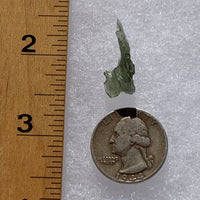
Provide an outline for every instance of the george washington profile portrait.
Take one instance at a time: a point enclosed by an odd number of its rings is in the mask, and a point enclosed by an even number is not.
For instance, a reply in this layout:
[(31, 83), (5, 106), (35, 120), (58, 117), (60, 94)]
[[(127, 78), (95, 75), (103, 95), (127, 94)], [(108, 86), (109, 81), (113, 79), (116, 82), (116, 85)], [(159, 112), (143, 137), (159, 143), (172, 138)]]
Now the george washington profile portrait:
[(148, 136), (148, 132), (147, 128), (145, 124), (141, 119), (137, 117), (135, 118), (125, 117), (120, 120), (117, 124), (114, 130), (114, 134), (111, 137), (109, 142), (112, 144), (112, 153), (117, 155), (121, 157), (122, 165), (120, 171), (119, 169), (119, 173), (128, 174), (133, 174), (138, 173), (144, 171), (144, 170), (152, 167), (153, 163), (153, 156), (151, 155), (147, 155), (147, 149), (150, 145), (151, 142), (149, 137)]

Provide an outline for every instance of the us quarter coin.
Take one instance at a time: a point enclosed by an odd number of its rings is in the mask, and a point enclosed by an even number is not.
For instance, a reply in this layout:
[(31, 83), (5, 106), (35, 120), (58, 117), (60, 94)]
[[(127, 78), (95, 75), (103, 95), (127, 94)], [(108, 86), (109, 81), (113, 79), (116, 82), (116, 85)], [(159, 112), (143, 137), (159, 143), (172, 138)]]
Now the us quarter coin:
[(115, 181), (123, 183), (136, 183), (147, 179), (156, 173), (160, 168), (164, 162), (166, 157), (168, 148), (167, 137), (164, 129), (157, 119), (148, 113), (142, 110), (134, 108), (123, 108), (114, 111), (102, 119), (94, 130), (91, 140), (91, 151), (93, 159), (98, 169), (107, 177)]

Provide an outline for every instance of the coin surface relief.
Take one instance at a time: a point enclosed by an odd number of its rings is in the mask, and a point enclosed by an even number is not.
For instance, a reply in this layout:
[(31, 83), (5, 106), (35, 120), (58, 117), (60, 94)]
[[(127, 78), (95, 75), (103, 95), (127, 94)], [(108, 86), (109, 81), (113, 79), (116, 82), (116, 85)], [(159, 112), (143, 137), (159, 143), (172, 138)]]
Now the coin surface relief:
[(168, 145), (167, 142), (167, 137), (164, 129), (157, 119), (148, 113), (142, 110), (134, 108), (122, 108), (109, 114), (100, 121), (93, 133), (91, 140), (91, 151), (94, 162), (100, 171), (109, 178), (115, 181), (123, 183), (135, 183), (140, 182), (149, 178), (159, 170), (166, 158)]

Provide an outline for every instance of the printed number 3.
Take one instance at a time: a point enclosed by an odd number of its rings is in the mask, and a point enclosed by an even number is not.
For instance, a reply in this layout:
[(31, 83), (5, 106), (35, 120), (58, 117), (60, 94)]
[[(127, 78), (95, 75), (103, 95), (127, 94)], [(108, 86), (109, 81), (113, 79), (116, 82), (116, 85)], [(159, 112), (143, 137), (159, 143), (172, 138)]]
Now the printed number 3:
[(28, 128), (27, 129), (23, 129), (20, 127), (16, 128), (18, 129), (18, 131), (25, 133), (30, 132), (31, 131), (33, 127), (31, 122), (32, 120), (32, 116), (28, 114), (22, 114), (18, 116), (18, 119), (21, 119), (25, 117), (28, 119), (25, 121), (24, 120), (24, 124), (27, 124), (28, 126)]

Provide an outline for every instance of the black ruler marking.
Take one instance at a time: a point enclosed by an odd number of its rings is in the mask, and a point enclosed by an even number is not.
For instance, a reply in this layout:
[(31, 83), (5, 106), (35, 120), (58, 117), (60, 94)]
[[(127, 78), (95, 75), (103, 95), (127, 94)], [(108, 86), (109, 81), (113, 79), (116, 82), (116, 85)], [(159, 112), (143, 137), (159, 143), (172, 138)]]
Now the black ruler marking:
[(62, 167), (58, 166), (46, 166), (46, 168), (51, 168), (58, 169), (62, 169)]
[(64, 86), (65, 88), (65, 84), (49, 84), (52, 86)]
[(30, 178), (35, 179), (61, 179), (63, 177), (56, 177), (42, 176), (30, 176)]
[(69, 6), (58, 5), (54, 5), (54, 7), (59, 7), (57, 8), (63, 7), (67, 7)]
[(47, 135), (43, 135), (29, 134), (17, 134), (17, 136), (21, 136), (30, 137), (63, 137), (63, 135), (49, 135), (51, 134)]
[(44, 14), (42, 15), (37, 15), (40, 17), (62, 17), (67, 18), (69, 16), (67, 15), (52, 15), (48, 14), (50, 15)]
[(63, 163), (60, 161), (52, 161), (52, 163)]
[(59, 198), (47, 198), (43, 197), (45, 198), (40, 198), (40, 200), (62, 200)]
[(46, 155), (42, 155), (42, 157), (53, 158), (62, 158), (62, 156), (58, 156)]
[(43, 93), (39, 94), (41, 93), (36, 93), (35, 96), (65, 96), (65, 94), (41, 94)]
[(63, 147), (63, 145), (48, 145), (48, 147)]
[(67, 25), (55, 24), (54, 23), (53, 27), (69, 27)]

